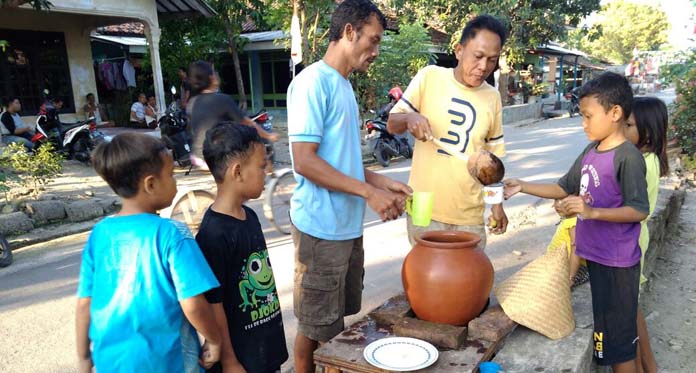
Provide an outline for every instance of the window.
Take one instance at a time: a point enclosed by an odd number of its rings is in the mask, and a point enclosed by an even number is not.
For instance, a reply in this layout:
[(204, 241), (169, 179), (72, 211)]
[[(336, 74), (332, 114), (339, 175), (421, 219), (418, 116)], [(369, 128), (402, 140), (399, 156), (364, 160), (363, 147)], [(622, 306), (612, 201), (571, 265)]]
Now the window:
[(70, 74), (64, 37), (64, 33), (0, 29), (0, 40), (7, 40), (9, 45), (4, 51), (0, 48), (0, 97), (18, 96), (22, 104), (21, 115), (37, 115), (40, 106), (45, 99), (44, 90), (48, 90), (50, 98), (59, 97), (64, 101), (63, 112), (75, 112)]

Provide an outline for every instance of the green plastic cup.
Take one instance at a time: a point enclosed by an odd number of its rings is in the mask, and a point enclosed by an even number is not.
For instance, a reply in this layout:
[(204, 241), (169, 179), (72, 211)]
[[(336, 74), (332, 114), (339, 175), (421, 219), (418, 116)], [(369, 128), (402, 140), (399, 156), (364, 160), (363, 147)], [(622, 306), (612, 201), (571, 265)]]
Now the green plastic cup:
[(430, 226), (434, 199), (434, 196), (432, 192), (414, 192), (412, 196), (407, 200), (406, 207), (407, 212), (411, 215), (413, 225), (425, 227)]

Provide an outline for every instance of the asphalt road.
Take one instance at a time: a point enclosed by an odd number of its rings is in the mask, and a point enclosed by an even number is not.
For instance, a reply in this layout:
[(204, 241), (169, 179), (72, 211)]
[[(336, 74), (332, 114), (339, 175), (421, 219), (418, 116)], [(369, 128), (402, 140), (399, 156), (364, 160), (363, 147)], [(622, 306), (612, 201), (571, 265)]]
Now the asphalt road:
[[(0, 372), (75, 372), (74, 306), (81, 251), (87, 237), (85, 233), (15, 251), (15, 264), (0, 271)], [(523, 178), (530, 181), (552, 181), (563, 175), (587, 142), (578, 117), (574, 118), (548, 120), (524, 127), (505, 127), (507, 154), (504, 160), (507, 172), (506, 177)], [(496, 282), (509, 276), (544, 250), (554, 230), (557, 219), (548, 202), (521, 195), (504, 204), (512, 225), (504, 236), (490, 237), (486, 251), (491, 258), (496, 270)], [(403, 259), (409, 250), (404, 219), (383, 224), (371, 210), (365, 216), (366, 277), (363, 298), (363, 313), (348, 319), (349, 323), (401, 290), (400, 272)], [(288, 346), (291, 350), (297, 323), (292, 310), (293, 250), (290, 238), (279, 234), (262, 218), (272, 260), (285, 323)], [(410, 161), (400, 161), (378, 172), (401, 181), (406, 181), (410, 170)], [(260, 201), (253, 201), (249, 204), (263, 217)]]

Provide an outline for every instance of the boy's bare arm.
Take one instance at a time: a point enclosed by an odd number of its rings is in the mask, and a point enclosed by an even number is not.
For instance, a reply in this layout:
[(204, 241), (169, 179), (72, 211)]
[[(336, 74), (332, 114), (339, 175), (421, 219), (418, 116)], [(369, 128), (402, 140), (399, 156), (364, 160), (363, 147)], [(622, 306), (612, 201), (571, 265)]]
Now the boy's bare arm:
[(207, 363), (213, 363), (219, 361), (222, 340), (219, 329), (210, 305), (203, 294), (200, 294), (180, 301), (180, 304), (186, 317), (193, 326), (206, 340), (209, 345), (208, 352), (211, 354), (203, 360)]
[(618, 223), (635, 223), (644, 220), (648, 215), (647, 213), (641, 212), (630, 206), (626, 206), (615, 208), (593, 208), (586, 204), (581, 197), (575, 196), (571, 196), (564, 199), (561, 203), (567, 211), (573, 214), (579, 214), (585, 219), (601, 220), (604, 221)]
[(91, 372), (93, 364), (91, 359), (90, 342), (88, 334), (91, 315), (90, 316), (91, 298), (87, 297), (88, 298), (78, 298), (76, 308), (76, 340), (78, 359), (78, 367), (80, 373), (87, 372)]
[(235, 353), (230, 339), (228, 323), (225, 312), (224, 313), (223, 303), (216, 303), (211, 304), (214, 316), (220, 330), (222, 341), (222, 347), (221, 362), (225, 371), (228, 371), (232, 367), (232, 372), (246, 372), (238, 360)]
[(567, 192), (557, 184), (553, 183), (533, 183), (527, 182), (517, 179), (508, 179), (504, 181), (505, 186), (504, 195), (506, 200), (518, 193), (524, 193), (547, 199), (560, 199), (568, 196)]

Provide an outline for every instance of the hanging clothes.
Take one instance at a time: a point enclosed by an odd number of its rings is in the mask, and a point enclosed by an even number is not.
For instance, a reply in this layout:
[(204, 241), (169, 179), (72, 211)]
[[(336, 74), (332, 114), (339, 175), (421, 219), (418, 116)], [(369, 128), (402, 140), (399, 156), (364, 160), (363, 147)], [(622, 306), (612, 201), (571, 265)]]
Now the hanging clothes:
[(125, 90), (127, 89), (126, 82), (123, 76), (122, 65), (121, 63), (116, 63), (112, 64), (115, 85), (115, 89), (120, 90)]
[(105, 87), (109, 90), (113, 90), (116, 85), (114, 77), (113, 65), (109, 62), (104, 62), (99, 65), (99, 69), (101, 73)]
[(126, 59), (123, 64), (123, 76), (125, 80), (128, 87), (136, 87), (135, 69), (131, 63), (128, 59)]

